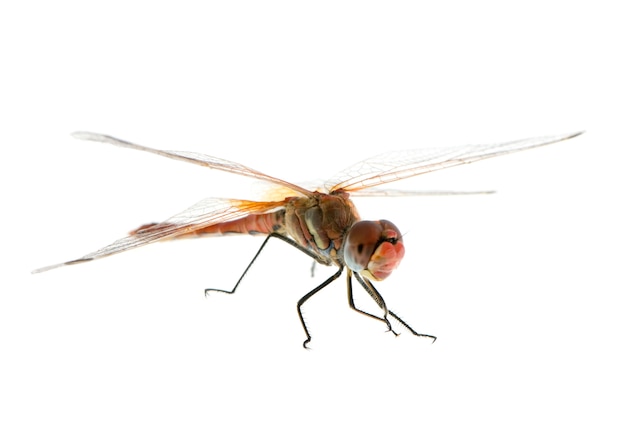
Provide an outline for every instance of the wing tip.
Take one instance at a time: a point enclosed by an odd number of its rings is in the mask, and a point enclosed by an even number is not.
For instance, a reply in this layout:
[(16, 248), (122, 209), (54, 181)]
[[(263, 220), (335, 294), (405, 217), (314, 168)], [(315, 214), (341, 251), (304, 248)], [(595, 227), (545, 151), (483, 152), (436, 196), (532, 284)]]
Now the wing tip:
[(98, 134), (86, 131), (76, 131), (71, 133), (71, 136), (78, 139), (85, 140), (93, 140), (99, 138), (100, 135)]
[(57, 263), (59, 264), (51, 265), (47, 266), (36, 269), (31, 271), (31, 274), (36, 274), (45, 272), (56, 268), (61, 267), (65, 265), (65, 263)]
[(583, 130), (580, 130), (569, 134), (565, 136), (564, 135), (564, 139), (569, 139), (574, 138), (583, 134), (587, 131)]
[(36, 269), (31, 271), (31, 274), (36, 274), (41, 273), (61, 267), (65, 267), (63, 266), (78, 264), (86, 262), (93, 260), (92, 258), (80, 258), (82, 259), (78, 259), (70, 261), (47, 266)]

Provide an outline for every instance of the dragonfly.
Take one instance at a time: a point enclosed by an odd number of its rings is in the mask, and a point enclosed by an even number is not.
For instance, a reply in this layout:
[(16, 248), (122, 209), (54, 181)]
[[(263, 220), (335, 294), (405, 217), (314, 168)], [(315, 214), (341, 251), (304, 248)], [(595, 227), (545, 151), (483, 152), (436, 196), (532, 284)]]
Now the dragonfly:
[[(399, 335), (391, 324), (390, 317), (415, 336), (436, 340), (435, 336), (418, 332), (389, 308), (373, 283), (385, 280), (397, 268), (405, 254), (402, 234), (398, 227), (388, 220), (361, 220), (351, 197), (366, 196), (396, 196), (430, 194), (457, 194), (461, 192), (430, 192), (381, 189), (381, 185), (439, 170), (564, 141), (579, 136), (582, 132), (532, 138), (496, 144), (472, 144), (453, 147), (428, 148), (385, 153), (363, 160), (343, 170), (315, 189), (291, 183), (235, 162), (199, 153), (163, 150), (143, 146), (106, 135), (88, 132), (76, 132), (71, 135), (81, 140), (93, 141), (141, 151), (263, 181), (276, 187), (281, 198), (258, 201), (224, 198), (207, 198), (162, 222), (146, 224), (134, 229), (126, 236), (105, 247), (77, 259), (37, 269), (32, 273), (38, 273), (61, 267), (85, 263), (160, 241), (231, 234), (265, 235), (265, 239), (237, 282), (230, 290), (206, 288), (205, 296), (212, 292), (234, 293), (249, 270), (270, 239), (275, 238), (283, 241), (299, 250), (321, 265), (338, 267), (337, 271), (297, 301), (297, 313), (305, 334), (303, 347), (307, 348), (312, 337), (302, 315), (302, 306), (313, 296), (346, 273), (348, 303), (352, 310), (386, 324), (387, 331)], [(355, 280), (380, 308), (381, 316), (356, 307), (353, 296), (353, 284)]]

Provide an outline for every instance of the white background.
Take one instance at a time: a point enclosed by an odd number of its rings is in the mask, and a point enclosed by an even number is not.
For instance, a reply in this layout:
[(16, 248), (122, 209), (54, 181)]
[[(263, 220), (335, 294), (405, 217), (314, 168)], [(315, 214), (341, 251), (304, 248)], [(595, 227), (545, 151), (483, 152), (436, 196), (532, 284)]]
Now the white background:
[[(0, 7), (1, 98), (3, 265), (0, 299), (0, 420), (8, 422), (43, 421), (357, 421), (624, 421), (624, 202), (625, 82), (623, 13), (617, 2), (528, 1), (511, 6), (500, 2), (184, 2), (32, 2)], [(362, 217), (392, 219), (405, 234), (407, 257), (393, 276), (378, 285), (389, 306), (417, 329), (440, 337), (434, 345), (405, 333), (396, 338), (380, 324), (348, 309), (343, 279), (307, 302), (305, 312), (313, 338), (310, 352), (301, 348), (304, 336), (295, 311), (296, 301), (333, 271), (319, 268), (315, 280), (309, 277), (310, 260), (281, 242), (270, 243), (235, 296), (203, 295), (204, 287), (232, 287), (263, 239), (234, 237), (155, 245), (92, 263), (31, 276), (34, 268), (83, 256), (141, 224), (168, 217), (206, 196), (245, 196), (251, 181), (136, 152), (73, 139), (68, 134), (76, 129), (102, 132), (155, 147), (202, 152), (234, 160), (293, 182), (327, 177), (359, 159), (388, 150), (503, 141), (582, 130), (587, 134), (564, 143), (408, 180), (403, 186), (418, 189), (497, 189), (497, 195), (447, 198), (374, 199), (358, 201)], [(372, 303), (359, 294), (357, 302), (373, 312)]]

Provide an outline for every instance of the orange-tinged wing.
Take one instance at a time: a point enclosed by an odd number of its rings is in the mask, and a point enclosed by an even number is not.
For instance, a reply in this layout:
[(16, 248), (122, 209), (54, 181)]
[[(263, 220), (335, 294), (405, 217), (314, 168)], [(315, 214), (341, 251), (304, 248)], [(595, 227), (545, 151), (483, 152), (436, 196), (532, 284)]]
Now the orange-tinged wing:
[(78, 139), (105, 143), (146, 152), (177, 160), (184, 161), (213, 169), (224, 171), (273, 183), (284, 187), (308, 197), (313, 196), (312, 192), (289, 182), (276, 178), (255, 170), (241, 164), (231, 161), (199, 153), (175, 151), (160, 150), (136, 144), (106, 135), (87, 132), (76, 132), (71, 134)]
[[(583, 133), (577, 132), (569, 134), (556, 136), (549, 136), (496, 144), (468, 145), (452, 147), (420, 149), (385, 153), (362, 161), (344, 170), (326, 182), (325, 186), (329, 193), (340, 190), (352, 192), (362, 190), (361, 195), (368, 195), (368, 188), (414, 176), (438, 170), (502, 155), (525, 150), (570, 139)], [(380, 195), (380, 191), (371, 190), (373, 195)]]
[(37, 273), (68, 265), (81, 263), (105, 257), (155, 242), (165, 240), (216, 224), (241, 218), (253, 214), (263, 214), (282, 208), (286, 202), (280, 201), (256, 202), (252, 201), (214, 198), (209, 198), (201, 201), (180, 213), (175, 215), (163, 222), (150, 226), (144, 230), (139, 230), (135, 233), (119, 240), (101, 249), (74, 260), (49, 266), (34, 270), (33, 273)]

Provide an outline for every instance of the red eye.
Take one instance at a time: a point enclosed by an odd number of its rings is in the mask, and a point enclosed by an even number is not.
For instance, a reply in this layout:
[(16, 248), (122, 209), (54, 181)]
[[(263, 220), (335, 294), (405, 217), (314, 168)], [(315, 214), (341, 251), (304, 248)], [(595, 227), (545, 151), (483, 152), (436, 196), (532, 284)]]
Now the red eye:
[(385, 279), (399, 264), (404, 254), (402, 239), (399, 229), (392, 223), (385, 220), (379, 221), (360, 221), (353, 225), (346, 238), (344, 249), (344, 263), (352, 270), (361, 273), (365, 276), (377, 280)]
[(357, 272), (366, 269), (371, 257), (381, 238), (382, 228), (379, 222), (369, 221), (359, 221), (353, 225), (348, 233), (344, 249), (344, 257), (346, 265), (352, 270)]

